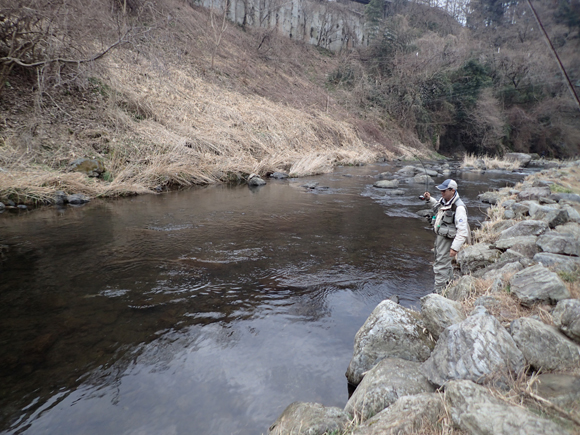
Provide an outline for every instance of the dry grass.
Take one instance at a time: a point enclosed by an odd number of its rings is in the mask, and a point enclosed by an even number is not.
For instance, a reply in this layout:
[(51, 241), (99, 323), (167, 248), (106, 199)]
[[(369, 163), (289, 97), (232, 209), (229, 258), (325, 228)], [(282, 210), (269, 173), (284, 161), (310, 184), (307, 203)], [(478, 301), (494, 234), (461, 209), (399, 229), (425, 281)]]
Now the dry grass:
[(493, 157), (486, 155), (482, 156), (478, 156), (473, 154), (465, 154), (461, 166), (463, 168), (477, 167), (476, 161), (481, 159), (484, 163), (487, 169), (493, 169), (514, 170), (518, 169), (522, 166), (519, 162), (515, 162), (501, 159), (497, 157)]
[(508, 292), (508, 284), (513, 274), (506, 274), (503, 278), (504, 287), (501, 291), (492, 291), (492, 281), (484, 278), (475, 278), (471, 292), (468, 298), (461, 302), (463, 312), (467, 316), (473, 311), (477, 299), (483, 296), (489, 296), (493, 297), (497, 300), (497, 304), (489, 307), (488, 311), (500, 321), (506, 327), (514, 320), (521, 317), (528, 317), (534, 315), (538, 315), (545, 324), (553, 324), (552, 318), (550, 314), (550, 307), (542, 304), (537, 304), (529, 308), (521, 305), (519, 301), (515, 296)]
[[(153, 23), (153, 30), (112, 52), (96, 63), (79, 66), (69, 83), (49, 86), (25, 76), (14, 77), (0, 100), (0, 115), (10, 121), (0, 133), (0, 198), (18, 194), (22, 200), (50, 199), (52, 184), (43, 180), (61, 174), (61, 188), (68, 193), (83, 192), (90, 196), (111, 196), (147, 192), (158, 187), (170, 187), (219, 182), (242, 177), (246, 174), (284, 171), (300, 176), (330, 172), (334, 165), (365, 163), (384, 157), (428, 155), (428, 149), (416, 141), (403, 144), (399, 132), (383, 129), (368, 116), (364, 121), (345, 110), (324, 88), (327, 73), (337, 67), (338, 57), (272, 34), (263, 42), (263, 29), (243, 29), (229, 24), (215, 57), (215, 68), (210, 68), (211, 41), (207, 38), (209, 19), (207, 10), (172, 0), (165, 0), (153, 8), (147, 8), (148, 22)], [(78, 178), (72, 183), (62, 181), (69, 163), (78, 157), (101, 158), (107, 170), (107, 181)], [(34, 86), (41, 86), (37, 95), (28, 91)], [(87, 39), (82, 43), (89, 47), (96, 42)], [(105, 0), (94, 0), (102, 6), (107, 11)]]

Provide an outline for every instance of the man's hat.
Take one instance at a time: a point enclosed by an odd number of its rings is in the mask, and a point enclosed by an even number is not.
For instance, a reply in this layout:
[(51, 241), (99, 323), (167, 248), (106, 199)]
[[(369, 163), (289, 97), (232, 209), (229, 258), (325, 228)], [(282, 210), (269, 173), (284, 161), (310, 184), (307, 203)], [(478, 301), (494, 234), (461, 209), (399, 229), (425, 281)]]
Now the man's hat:
[(437, 190), (438, 189), (442, 191), (449, 189), (457, 190), (457, 186), (458, 188), (456, 181), (455, 181), (451, 179), (446, 179), (442, 184), (437, 186)]

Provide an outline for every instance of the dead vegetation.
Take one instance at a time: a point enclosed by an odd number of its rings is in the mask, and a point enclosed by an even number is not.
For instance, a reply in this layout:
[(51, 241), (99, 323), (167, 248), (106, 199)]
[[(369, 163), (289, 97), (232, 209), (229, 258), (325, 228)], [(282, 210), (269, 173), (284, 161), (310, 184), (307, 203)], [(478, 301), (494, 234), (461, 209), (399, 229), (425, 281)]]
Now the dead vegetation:
[[(0, 102), (0, 198), (24, 202), (49, 201), (56, 185), (68, 193), (82, 192), (90, 196), (115, 196), (185, 186), (241, 179), (250, 173), (266, 174), (278, 170), (300, 176), (328, 172), (337, 164), (357, 164), (400, 155), (427, 155), (428, 149), (413, 140), (405, 146), (395, 134), (392, 139), (375, 122), (356, 118), (341, 107), (324, 88), (326, 76), (338, 60), (330, 53), (271, 34), (264, 39), (261, 31), (223, 23), (218, 14), (180, 1), (168, 0), (156, 4), (129, 2), (126, 7), (111, 9), (105, 0), (93, 0), (89, 6), (78, 0), (73, 6), (80, 16), (66, 25), (61, 8), (50, 16), (52, 25), (43, 24), (46, 47), (29, 53), (30, 61), (13, 63)], [(67, 173), (69, 162), (80, 157), (95, 158), (103, 161), (107, 170), (104, 179), (89, 179)], [(97, 61), (73, 64), (57, 60), (74, 56), (81, 60), (111, 48), (120, 38), (124, 39)], [(39, 15), (57, 6), (34, 0), (29, 4)], [(33, 62), (32, 58), (47, 62), (46, 67), (26, 68), (22, 64)], [(1, 0), (2, 11), (15, 10)], [(213, 30), (218, 26), (219, 44)], [(92, 14), (98, 14), (99, 20), (91, 21)]]

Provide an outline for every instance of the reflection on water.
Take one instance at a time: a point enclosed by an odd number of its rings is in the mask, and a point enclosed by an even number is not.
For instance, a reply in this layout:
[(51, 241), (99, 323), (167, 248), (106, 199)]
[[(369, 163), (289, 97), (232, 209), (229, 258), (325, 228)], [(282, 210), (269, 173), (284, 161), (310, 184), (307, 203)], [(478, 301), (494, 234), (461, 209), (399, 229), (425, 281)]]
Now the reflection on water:
[[(348, 397), (344, 372), (351, 358), (354, 335), (379, 300), (398, 293), (404, 306), (417, 306), (420, 297), (430, 292), (432, 280), (430, 265), (433, 236), (414, 213), (425, 206), (416, 198), (424, 189), (424, 185), (402, 185), (406, 195), (396, 196), (371, 186), (378, 173), (397, 169), (384, 164), (357, 168), (339, 168), (332, 174), (311, 179), (272, 181), (260, 188), (215, 186), (161, 195), (93, 203), (81, 208), (39, 210), (22, 216), (0, 215), (0, 243), (10, 247), (0, 267), (0, 433), (169, 434), (262, 434), (288, 404), (298, 400), (343, 407)], [(500, 187), (520, 179), (521, 175), (495, 174), (459, 176), (460, 190), (469, 208), (471, 222), (480, 219), (476, 194), (491, 187)], [(300, 186), (314, 180), (327, 189), (310, 190)]]

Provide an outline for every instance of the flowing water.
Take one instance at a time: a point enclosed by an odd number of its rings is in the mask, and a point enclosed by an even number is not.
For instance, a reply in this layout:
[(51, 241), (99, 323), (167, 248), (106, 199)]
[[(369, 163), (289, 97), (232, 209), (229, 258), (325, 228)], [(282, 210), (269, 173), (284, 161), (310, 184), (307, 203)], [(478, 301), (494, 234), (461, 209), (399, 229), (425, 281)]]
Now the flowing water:
[[(371, 187), (379, 173), (398, 169), (388, 163), (358, 167), (343, 167), (328, 175), (300, 179), (270, 180), (266, 186), (251, 189), (246, 186), (213, 186), (164, 194), (111, 201), (94, 201), (84, 207), (48, 208), (18, 215), (4, 213), (0, 218), (0, 244), (4, 245), (0, 265), (0, 434), (193, 434), (198, 435), (265, 434), (269, 426), (292, 401), (310, 401), (343, 408), (348, 398), (345, 372), (352, 355), (354, 335), (380, 300), (398, 294), (403, 307), (419, 307), (419, 298), (431, 292), (433, 276), (430, 265), (434, 236), (415, 212), (426, 207), (418, 198), (426, 186), (401, 184), (404, 196), (390, 196), (388, 190)], [(491, 172), (484, 174), (463, 173), (455, 176), (469, 210), (472, 227), (482, 218), (476, 194), (522, 180), (522, 174)], [(301, 186), (315, 180), (320, 187), (313, 190)]]

